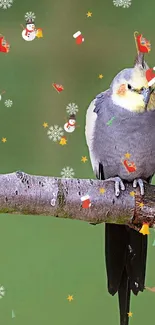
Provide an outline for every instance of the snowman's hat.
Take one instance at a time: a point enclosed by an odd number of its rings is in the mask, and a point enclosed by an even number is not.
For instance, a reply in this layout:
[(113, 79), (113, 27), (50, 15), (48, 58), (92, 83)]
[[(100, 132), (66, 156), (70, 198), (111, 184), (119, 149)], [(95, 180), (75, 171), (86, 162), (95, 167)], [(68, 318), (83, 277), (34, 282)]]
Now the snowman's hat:
[(34, 20), (33, 19), (29, 19), (27, 20), (26, 21), (26, 25), (30, 24), (34, 24)]
[(76, 120), (75, 114), (71, 114), (69, 117), (69, 119), (73, 119)]

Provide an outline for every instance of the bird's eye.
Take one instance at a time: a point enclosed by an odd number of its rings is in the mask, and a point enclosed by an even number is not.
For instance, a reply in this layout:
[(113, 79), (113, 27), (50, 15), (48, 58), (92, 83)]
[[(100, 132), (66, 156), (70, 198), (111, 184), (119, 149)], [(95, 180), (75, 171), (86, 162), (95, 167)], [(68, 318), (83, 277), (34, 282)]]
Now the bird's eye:
[(129, 83), (128, 85), (128, 89), (130, 89), (131, 91), (132, 87)]
[(142, 91), (146, 88), (143, 87), (139, 90)]

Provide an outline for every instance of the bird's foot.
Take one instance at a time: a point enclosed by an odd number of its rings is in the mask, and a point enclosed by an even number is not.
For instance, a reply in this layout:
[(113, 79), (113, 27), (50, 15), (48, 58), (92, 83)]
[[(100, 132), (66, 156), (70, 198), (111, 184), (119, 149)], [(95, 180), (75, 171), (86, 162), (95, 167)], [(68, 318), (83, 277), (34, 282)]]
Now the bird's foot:
[(138, 185), (140, 189), (140, 194), (143, 195), (144, 195), (144, 182), (146, 182), (141, 179), (139, 177), (137, 180), (136, 178), (133, 182), (133, 186), (135, 189)]
[(106, 181), (114, 181), (115, 183), (114, 188), (115, 186), (115, 195), (117, 198), (120, 194), (120, 190), (124, 191), (125, 189), (124, 183), (123, 182), (120, 177), (116, 177), (112, 178), (106, 179)]

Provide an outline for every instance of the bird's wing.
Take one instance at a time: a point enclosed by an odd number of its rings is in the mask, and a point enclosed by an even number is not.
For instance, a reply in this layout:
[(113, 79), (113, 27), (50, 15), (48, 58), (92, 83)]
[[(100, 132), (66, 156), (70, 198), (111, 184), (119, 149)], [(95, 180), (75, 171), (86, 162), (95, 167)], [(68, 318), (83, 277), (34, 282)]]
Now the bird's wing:
[[(124, 268), (126, 257), (127, 238), (127, 234), (125, 226), (113, 225), (109, 224), (105, 224), (105, 250), (106, 262), (108, 285), (108, 289), (111, 294), (114, 295), (118, 289)], [(96, 127), (97, 118), (100, 114), (104, 113), (105, 107), (108, 104), (107, 97), (109, 94), (107, 90), (106, 92), (102, 93), (95, 98), (91, 103), (88, 108), (86, 116), (86, 126), (85, 131), (86, 139), (89, 150), (90, 157), (93, 170), (97, 178), (101, 180), (105, 180), (104, 171), (104, 167), (101, 163), (93, 153), (94, 131)], [(102, 150), (104, 151), (104, 144), (103, 142)], [(124, 245), (121, 243), (124, 242)]]
[(97, 118), (99, 113), (104, 110), (103, 109), (104, 105), (101, 105), (107, 97), (108, 94), (109, 96), (109, 90), (107, 90), (96, 96), (96, 97), (90, 104), (87, 110), (86, 117), (85, 133), (87, 145), (88, 145), (90, 158), (93, 170), (95, 174), (98, 179), (104, 179), (104, 174), (103, 167), (93, 153), (93, 144), (94, 134), (96, 123)]

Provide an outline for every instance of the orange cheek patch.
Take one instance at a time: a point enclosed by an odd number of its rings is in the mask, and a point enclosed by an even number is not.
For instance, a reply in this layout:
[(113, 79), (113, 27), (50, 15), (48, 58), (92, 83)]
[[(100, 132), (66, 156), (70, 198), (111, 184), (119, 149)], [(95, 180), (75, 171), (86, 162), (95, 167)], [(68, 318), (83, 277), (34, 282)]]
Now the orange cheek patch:
[(124, 95), (126, 91), (126, 86), (127, 85), (123, 84), (118, 88), (117, 93), (119, 95)]

